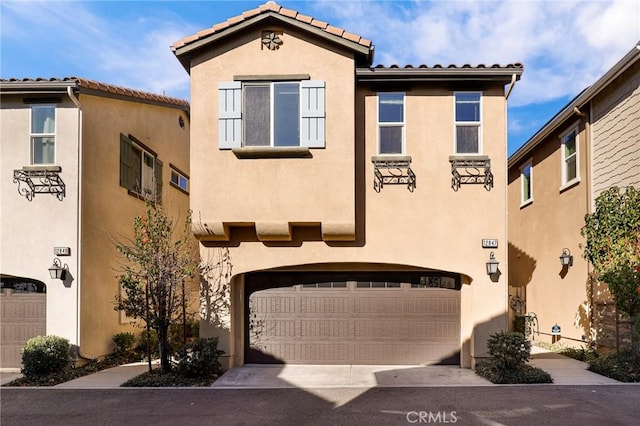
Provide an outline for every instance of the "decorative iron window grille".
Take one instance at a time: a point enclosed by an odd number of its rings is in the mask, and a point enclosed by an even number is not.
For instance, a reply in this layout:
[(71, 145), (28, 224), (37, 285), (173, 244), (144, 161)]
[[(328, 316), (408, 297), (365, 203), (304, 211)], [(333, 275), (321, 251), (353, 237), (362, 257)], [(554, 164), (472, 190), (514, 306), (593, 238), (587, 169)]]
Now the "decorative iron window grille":
[(451, 164), (452, 178), (451, 186), (454, 191), (458, 190), (462, 184), (482, 184), (487, 191), (490, 191), (493, 186), (493, 175), (491, 171), (491, 163), (489, 157), (485, 156), (450, 156), (449, 160)]
[(55, 166), (26, 166), (21, 169), (14, 170), (13, 177), (13, 182), (18, 184), (18, 193), (31, 201), (36, 194), (48, 193), (56, 196), (61, 202), (66, 194), (66, 186), (60, 176), (61, 171), (61, 167)]
[(384, 185), (407, 185), (408, 191), (413, 192), (416, 187), (416, 176), (410, 167), (411, 163), (411, 157), (405, 156), (390, 156), (386, 157), (373, 157), (372, 162), (374, 166), (374, 190), (379, 193)]

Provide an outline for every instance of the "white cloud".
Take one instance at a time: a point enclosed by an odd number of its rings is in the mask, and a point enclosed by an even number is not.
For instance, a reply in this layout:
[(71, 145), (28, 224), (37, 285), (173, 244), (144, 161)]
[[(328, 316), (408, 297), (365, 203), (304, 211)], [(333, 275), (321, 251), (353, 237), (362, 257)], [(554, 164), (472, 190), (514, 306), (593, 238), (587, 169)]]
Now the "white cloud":
[(509, 101), (514, 106), (545, 102), (554, 99), (573, 96), (592, 83), (628, 51), (640, 38), (640, 2), (633, 0), (544, 1), (540, 0), (494, 1), (482, 1), (390, 2), (363, 1), (344, 4), (332, 1), (321, 1), (318, 10), (328, 9), (338, 22), (331, 22), (373, 40), (376, 47), (376, 62), (387, 65), (426, 64), (503, 64), (521, 62), (525, 67), (525, 73)]
[[(2, 38), (5, 46), (18, 40), (27, 53), (24, 58), (40, 55), (42, 59), (35, 64), (34, 68), (39, 75), (19, 75), (15, 77), (62, 77), (74, 75), (104, 82), (156, 93), (164, 92), (169, 96), (187, 98), (189, 93), (189, 76), (170, 51), (170, 44), (186, 35), (195, 32), (197, 28), (175, 15), (164, 12), (164, 16), (126, 17), (111, 19), (100, 15), (91, 9), (98, 3), (66, 2), (20, 2), (2, 0)], [(51, 75), (51, 72), (65, 72), (65, 75)]]

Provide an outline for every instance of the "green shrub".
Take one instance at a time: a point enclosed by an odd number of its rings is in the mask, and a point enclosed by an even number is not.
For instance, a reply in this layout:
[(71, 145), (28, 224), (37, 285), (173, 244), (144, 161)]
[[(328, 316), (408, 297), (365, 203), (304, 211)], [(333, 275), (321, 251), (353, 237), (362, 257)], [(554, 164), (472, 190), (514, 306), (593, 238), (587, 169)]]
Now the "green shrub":
[(158, 356), (159, 352), (157, 332), (151, 328), (148, 333), (146, 329), (142, 331), (137, 350), (145, 356), (147, 355), (147, 334), (149, 335), (150, 347), (152, 356)]
[(218, 338), (200, 338), (181, 347), (178, 351), (176, 356), (177, 366), (177, 372), (186, 377), (208, 377), (221, 372), (221, 365), (218, 359), (220, 355), (225, 352), (217, 349)]
[(121, 385), (121, 387), (180, 387), (203, 386), (210, 386), (217, 378), (217, 376), (189, 378), (172, 371), (168, 373), (163, 374), (158, 370), (154, 370), (151, 372), (145, 372), (129, 380)]
[(495, 384), (528, 384), (553, 383), (551, 376), (546, 372), (536, 367), (527, 364), (523, 364), (516, 367), (507, 369), (503, 368), (501, 364), (494, 359), (480, 361), (476, 366), (475, 372), (480, 376), (485, 378)]
[(39, 377), (50, 373), (62, 371), (68, 365), (70, 358), (70, 345), (67, 339), (57, 336), (49, 335), (51, 336), (37, 336), (28, 340), (22, 350), (22, 372), (28, 379), (35, 379)]
[(617, 354), (606, 355), (589, 360), (589, 370), (607, 377), (623, 382), (640, 382), (640, 360), (634, 357), (630, 351), (623, 351)]
[(573, 348), (569, 347), (563, 349), (558, 352), (565, 356), (581, 361), (588, 362), (598, 357), (598, 354), (594, 351), (589, 350), (582, 348)]
[(502, 331), (491, 335), (488, 341), (487, 345), (489, 352), (494, 359), (497, 365), (504, 369), (513, 369), (523, 365), (529, 360), (531, 349), (531, 343), (527, 340), (523, 334), (515, 332), (508, 332)]
[(129, 332), (121, 332), (123, 333), (118, 333), (114, 335), (112, 339), (116, 347), (116, 353), (123, 355), (131, 353), (133, 351), (136, 339), (134, 334)]
[[(174, 352), (184, 345), (184, 341), (183, 324), (182, 323), (178, 324), (172, 324), (169, 328), (169, 343)], [(187, 336), (187, 343), (199, 337), (199, 321), (192, 319), (188, 319), (186, 324)]]
[(525, 316), (520, 316), (516, 315), (513, 321), (513, 331), (516, 332), (524, 334), (526, 329), (525, 324)]

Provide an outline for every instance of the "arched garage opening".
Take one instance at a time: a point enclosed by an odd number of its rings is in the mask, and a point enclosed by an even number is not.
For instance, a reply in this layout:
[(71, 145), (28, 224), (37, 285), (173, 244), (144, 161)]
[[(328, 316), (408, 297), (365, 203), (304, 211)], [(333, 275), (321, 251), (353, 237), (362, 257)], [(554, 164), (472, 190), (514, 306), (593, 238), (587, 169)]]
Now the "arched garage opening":
[(245, 280), (245, 363), (350, 364), (408, 364), (413, 365), (460, 364), (460, 299), (461, 277), (457, 274), (433, 272), (264, 272), (247, 274)]
[(0, 339), (0, 368), (17, 368), (21, 366), (21, 349), (29, 338), (46, 334), (46, 285), (41, 281), (29, 278), (12, 276), (2, 274), (0, 278), (0, 326), (1, 330)]

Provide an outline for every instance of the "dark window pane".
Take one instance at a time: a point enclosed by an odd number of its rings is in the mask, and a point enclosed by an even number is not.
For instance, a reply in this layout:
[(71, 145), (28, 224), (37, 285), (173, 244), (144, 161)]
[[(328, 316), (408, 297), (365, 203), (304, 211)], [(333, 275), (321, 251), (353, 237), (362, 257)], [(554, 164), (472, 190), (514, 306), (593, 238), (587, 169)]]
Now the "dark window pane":
[(566, 181), (568, 182), (576, 178), (577, 177), (577, 173), (576, 156), (574, 155), (566, 161), (566, 174), (567, 172)]
[(394, 93), (383, 93), (378, 95), (379, 99), (379, 122), (403, 122), (404, 120), (403, 116), (404, 94)]
[(399, 288), (401, 287), (401, 283), (397, 282), (388, 282), (386, 283), (387, 288)]
[(380, 134), (380, 154), (402, 154), (402, 132), (403, 128), (400, 126), (384, 126), (379, 128)]
[(266, 146), (270, 145), (270, 89), (268, 85), (249, 85), (245, 87), (244, 110), (244, 146)]
[(299, 83), (281, 83), (274, 85), (274, 127), (274, 146), (299, 146), (299, 118), (300, 114), (299, 109)]
[(357, 288), (369, 288), (371, 287), (371, 283), (369, 282), (364, 282), (358, 281), (357, 284)]
[(456, 153), (479, 153), (479, 143), (478, 132), (479, 128), (475, 126), (457, 126), (456, 133)]
[(40, 107), (32, 107), (32, 133), (55, 133), (55, 107), (51, 106), (44, 106)]
[(54, 163), (55, 139), (51, 137), (32, 137), (33, 149), (33, 164), (50, 164)]
[(318, 283), (317, 286), (319, 288), (331, 288), (331, 282), (320, 282), (322, 283)]
[(456, 96), (456, 121), (461, 122), (480, 122), (480, 94), (476, 93), (458, 93)]
[(347, 283), (345, 282), (333, 282), (333, 288), (345, 288), (347, 287)]
[(565, 158), (570, 156), (576, 152), (575, 133), (576, 132), (572, 132), (571, 134), (565, 137)]

